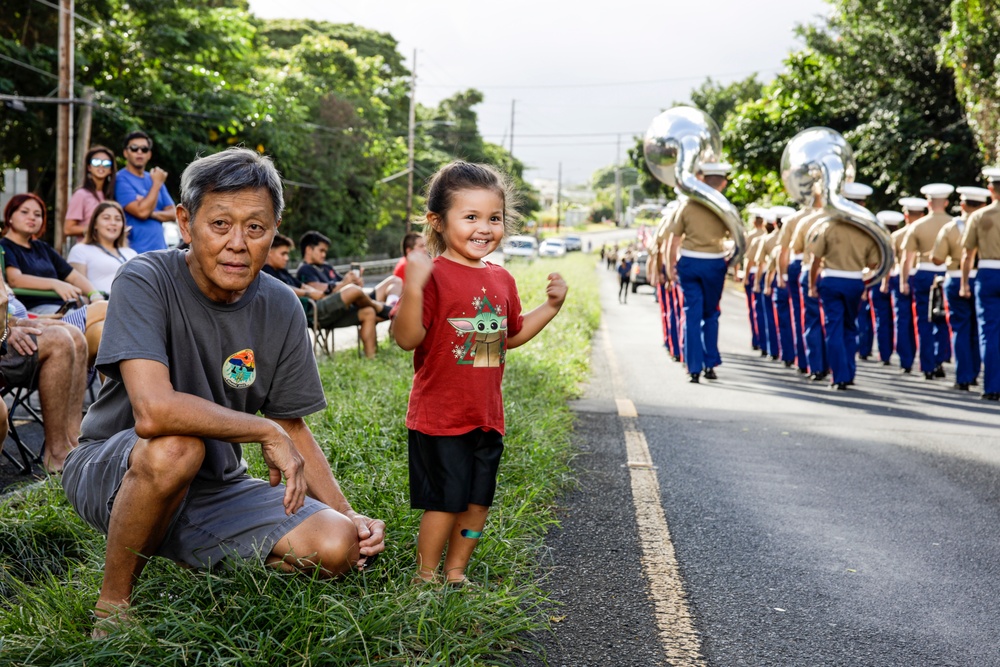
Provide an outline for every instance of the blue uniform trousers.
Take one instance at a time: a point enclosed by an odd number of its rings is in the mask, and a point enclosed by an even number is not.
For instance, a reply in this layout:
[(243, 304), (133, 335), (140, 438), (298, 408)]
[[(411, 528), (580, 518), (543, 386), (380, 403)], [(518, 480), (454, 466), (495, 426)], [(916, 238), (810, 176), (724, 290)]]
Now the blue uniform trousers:
[(857, 326), (858, 313), (865, 288), (864, 281), (857, 278), (828, 277), (823, 278), (818, 287), (825, 321), (826, 340), (833, 383), (852, 382), (855, 376), (858, 333)]
[[(978, 325), (974, 298), (964, 298), (959, 295), (961, 281), (958, 277), (947, 276), (945, 283), (945, 296), (948, 308), (949, 323), (952, 333), (952, 341), (956, 364), (955, 381), (960, 384), (970, 384), (977, 379), (981, 368), (981, 361)], [(974, 286), (975, 279), (969, 280)]]
[(746, 298), (751, 331), (752, 343), (752, 349), (759, 349), (760, 345), (760, 340), (757, 328), (754, 301), (755, 296), (752, 290), (752, 281), (748, 273), (744, 280), (744, 287)]
[(872, 354), (874, 343), (874, 328), (873, 315), (871, 303), (868, 297), (868, 290), (866, 290), (861, 299), (856, 323), (858, 331), (858, 353), (860, 357), (867, 358)]
[(899, 290), (900, 276), (890, 276), (889, 283), (892, 295), (895, 320), (895, 331), (896, 351), (898, 355), (901, 368), (906, 369), (912, 368), (916, 353), (916, 342), (913, 318), (913, 277), (909, 279), (910, 293), (905, 295)]
[[(754, 318), (756, 323), (759, 347), (764, 353), (768, 352), (767, 318), (766, 317), (764, 296), (762, 292), (760, 293), (753, 293), (754, 311)], [(756, 274), (751, 277), (751, 283), (755, 280)]]
[(809, 369), (806, 357), (802, 309), (802, 289), (800, 284), (801, 268), (801, 260), (795, 260), (789, 263), (786, 283), (789, 294), (791, 304), (790, 308), (793, 327), (793, 333), (795, 340), (795, 353), (798, 369), (805, 371)]
[(780, 352), (777, 328), (777, 323), (775, 315), (773, 290), (771, 296), (764, 293), (765, 288), (762, 284), (761, 291), (757, 296), (763, 302), (764, 318), (766, 330), (765, 343), (764, 349), (770, 357), (777, 358)]
[(984, 393), (1000, 393), (1000, 269), (989, 269), (979, 268), (974, 288), (979, 328), (979, 339), (984, 371)]
[(718, 347), (719, 304), (724, 286), (727, 266), (725, 259), (705, 259), (682, 256), (676, 265), (683, 301), (683, 345), (685, 361), (690, 374), (699, 373), (706, 368), (713, 368), (721, 363)]
[(893, 314), (891, 290), (887, 293), (882, 293), (879, 286), (875, 286), (869, 292), (872, 307), (875, 317), (875, 331), (880, 361), (889, 362), (894, 349), (894, 318)]
[[(821, 374), (826, 372), (828, 367), (827, 351), (823, 328), (823, 318), (819, 299), (808, 296), (809, 282), (808, 271), (802, 270), (800, 282), (802, 288), (803, 302), (804, 337), (809, 371), (814, 374)], [(818, 278), (818, 284), (822, 284), (822, 280)]]
[(933, 372), (936, 368), (950, 359), (950, 335), (945, 322), (935, 323), (930, 320), (929, 313), (930, 291), (935, 278), (942, 274), (932, 271), (920, 270), (912, 277), (912, 289), (919, 350), (920, 370), (925, 373)]
[(785, 362), (795, 362), (794, 336), (792, 328), (789, 292), (787, 288), (779, 288), (776, 276), (772, 283), (772, 290), (776, 324), (779, 341), (780, 358)]
[(681, 306), (681, 298), (679, 288), (676, 284), (672, 284), (667, 291), (667, 297), (669, 306), (669, 310), (667, 322), (671, 353), (674, 357), (681, 358), (683, 354), (681, 339), (680, 326), (681, 316), (680, 312)]

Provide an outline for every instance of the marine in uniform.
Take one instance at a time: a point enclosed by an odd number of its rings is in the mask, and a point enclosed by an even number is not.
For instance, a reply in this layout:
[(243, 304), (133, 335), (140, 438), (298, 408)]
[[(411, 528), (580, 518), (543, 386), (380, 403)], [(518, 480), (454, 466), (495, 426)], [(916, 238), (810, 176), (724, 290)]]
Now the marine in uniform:
[[(690, 198), (680, 206), (670, 226), (671, 237), (668, 254), (667, 275), (669, 280), (678, 279), (683, 300), (683, 354), (691, 382), (697, 383), (703, 371), (706, 379), (717, 379), (715, 368), (722, 363), (718, 345), (719, 306), (727, 272), (727, 250), (723, 242), (730, 236), (728, 227), (714, 212), (698, 202)], [(696, 176), (721, 193), (725, 188), (730, 165), (722, 163), (703, 163)], [(674, 265), (674, 253), (679, 247), (680, 257)]]
[(757, 260), (762, 244), (768, 233), (766, 220), (767, 212), (763, 209), (758, 209), (762, 223), (761, 232), (748, 241), (746, 250), (745, 279), (746, 287), (752, 298), (752, 307), (751, 316), (756, 335), (756, 341), (762, 357), (767, 357), (767, 323), (765, 315), (764, 301), (757, 278), (760, 269)]
[(911, 372), (916, 354), (916, 334), (914, 320), (912, 288), (912, 271), (908, 271), (908, 289), (904, 292), (900, 286), (901, 268), (905, 260), (903, 244), (910, 226), (923, 217), (927, 207), (926, 199), (914, 197), (906, 197), (899, 200), (905, 225), (891, 234), (896, 263), (889, 276), (884, 282), (893, 298), (893, 308), (895, 320), (895, 348), (899, 359), (902, 372), (907, 374)]
[(778, 243), (780, 249), (778, 258), (779, 286), (783, 284), (788, 291), (790, 302), (790, 312), (793, 328), (796, 364), (800, 373), (809, 373), (806, 356), (802, 304), (801, 274), (802, 270), (802, 255), (793, 253), (792, 246), (799, 225), (821, 210), (823, 203), (822, 196), (817, 193), (811, 207), (805, 208), (786, 220), (782, 227)]
[(989, 181), (988, 187), (993, 202), (971, 214), (967, 221), (961, 242), (963, 249), (960, 296), (968, 297), (973, 294), (971, 279), (971, 272), (978, 256), (978, 272), (973, 283), (979, 327), (979, 339), (983, 365), (983, 398), (992, 401), (1000, 401), (1000, 167), (990, 167), (982, 171)]
[[(870, 292), (879, 290), (877, 285), (873, 285), (866, 289), (862, 297), (857, 316), (858, 344), (858, 357), (867, 360), (872, 355), (874, 340), (874, 330), (873, 313), (870, 296)], [(845, 183), (843, 190), (844, 197), (860, 206), (865, 207), (867, 198), (873, 193), (873, 189), (866, 184), (855, 182)]]
[(765, 227), (767, 234), (762, 238), (757, 250), (756, 259), (757, 273), (754, 291), (762, 303), (763, 319), (766, 333), (762, 345), (763, 349), (772, 360), (778, 360), (780, 353), (780, 345), (776, 315), (774, 305), (774, 296), (771, 284), (772, 276), (769, 275), (771, 268), (772, 252), (777, 243), (779, 231), (777, 215), (771, 208), (765, 212)]
[[(947, 274), (944, 283), (944, 293), (956, 364), (954, 389), (968, 390), (977, 380), (981, 367), (977, 318), (973, 297), (961, 297), (961, 262), (962, 254), (961, 239), (968, 216), (986, 204), (991, 197), (988, 189), (975, 187), (960, 187), (956, 190), (961, 198), (961, 215), (944, 226), (939, 233), (930, 258), (935, 264), (946, 266)], [(969, 275), (970, 280), (975, 280), (976, 270), (972, 269)]]
[[(887, 283), (888, 277), (877, 287), (873, 287), (869, 292), (872, 310), (875, 317), (875, 336), (880, 360), (883, 366), (891, 366), (891, 357), (895, 348), (895, 319), (893, 311), (892, 293)], [(897, 231), (904, 222), (904, 215), (897, 211), (881, 211), (876, 214), (877, 219), (882, 223), (891, 234)]]
[[(826, 223), (827, 217), (821, 210), (800, 221), (792, 243), (792, 254), (802, 256), (800, 280), (803, 297), (803, 334), (810, 377), (813, 381), (823, 381), (829, 376), (829, 370), (821, 307), (818, 297), (810, 293), (811, 268), (813, 260), (812, 252), (807, 241)], [(815, 281), (819, 278), (818, 272)]]
[(796, 216), (796, 211), (790, 207), (784, 206), (774, 206), (771, 211), (775, 218), (776, 230), (776, 237), (772, 248), (769, 253), (766, 283), (772, 299), (779, 344), (779, 355), (786, 368), (791, 368), (795, 361), (796, 356), (794, 330), (792, 323), (790, 294), (787, 285), (787, 274), (783, 274), (779, 267), (780, 251), (780, 242), (786, 219)]
[(748, 271), (752, 262), (749, 256), (753, 240), (766, 234), (764, 227), (763, 208), (752, 206), (748, 211), (753, 228), (746, 235), (747, 251), (744, 257), (744, 264), (743, 279), (748, 311), (748, 315), (751, 329), (751, 345), (753, 350), (759, 350), (761, 346), (755, 313), (755, 296), (753, 292), (753, 282)]
[(676, 200), (669, 203), (663, 210), (663, 217), (648, 248), (647, 271), (647, 278), (656, 291), (656, 296), (660, 308), (665, 347), (672, 358), (676, 361), (680, 360), (681, 354), (677, 323), (676, 296), (676, 286), (666, 279), (666, 256), (669, 249), (669, 228), (680, 201)]
[[(810, 270), (810, 295), (820, 299), (824, 315), (827, 350), (833, 378), (831, 386), (839, 390), (845, 390), (854, 383), (856, 367), (854, 360), (857, 350), (857, 313), (865, 290), (864, 269), (876, 269), (880, 260), (878, 245), (868, 234), (848, 222), (832, 221), (820, 226), (810, 237), (809, 244), (814, 255)], [(822, 271), (822, 282), (816, 281)]]
[(913, 276), (912, 288), (920, 366), (921, 371), (928, 380), (946, 377), (942, 364), (951, 359), (950, 335), (945, 322), (934, 321), (930, 314), (930, 295), (935, 279), (944, 275), (945, 267), (936, 265), (931, 260), (933, 246), (942, 227), (951, 221), (951, 216), (947, 213), (948, 199), (955, 187), (942, 183), (924, 185), (920, 192), (927, 197), (929, 214), (910, 225), (903, 241), (904, 261), (900, 268), (900, 290), (905, 293), (911, 289), (908, 280), (912, 267), (916, 265), (916, 272)]

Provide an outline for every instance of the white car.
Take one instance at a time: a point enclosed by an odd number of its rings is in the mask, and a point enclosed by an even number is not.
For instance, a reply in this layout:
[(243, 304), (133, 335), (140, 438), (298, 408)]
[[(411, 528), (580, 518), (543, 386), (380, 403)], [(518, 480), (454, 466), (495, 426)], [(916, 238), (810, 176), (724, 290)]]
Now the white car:
[(576, 234), (568, 234), (564, 237), (565, 241), (567, 252), (577, 251), (581, 251), (583, 247), (583, 241), (581, 236)]
[(562, 239), (548, 239), (543, 241), (538, 250), (539, 256), (554, 257), (562, 257), (566, 255), (567, 251), (566, 242)]
[(537, 240), (533, 236), (517, 235), (506, 239), (503, 245), (503, 253), (506, 260), (517, 258), (532, 260), (538, 256), (539, 249)]

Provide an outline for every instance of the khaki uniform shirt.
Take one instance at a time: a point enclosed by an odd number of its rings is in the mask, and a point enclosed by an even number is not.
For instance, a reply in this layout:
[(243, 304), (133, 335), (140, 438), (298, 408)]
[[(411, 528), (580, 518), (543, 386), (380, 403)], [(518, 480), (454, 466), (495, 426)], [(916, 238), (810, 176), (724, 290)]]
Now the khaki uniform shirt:
[(930, 262), (934, 245), (941, 228), (952, 220), (952, 216), (943, 212), (935, 212), (921, 218), (910, 225), (903, 241), (903, 250), (918, 253), (916, 263)]
[[(894, 250), (895, 262), (895, 271), (901, 271), (904, 251), (903, 243), (909, 230), (909, 225), (906, 225), (891, 233), (891, 244)], [(915, 260), (910, 267), (911, 271), (915, 266)]]
[(961, 237), (966, 223), (960, 219), (956, 218), (944, 226), (939, 233), (932, 252), (932, 259), (945, 262), (946, 260), (948, 270), (957, 270), (961, 268), (961, 258), (962, 254)]
[(747, 250), (745, 255), (747, 259), (748, 263), (756, 263), (758, 254), (765, 238), (766, 238), (766, 233), (756, 235), (748, 244)]
[(861, 271), (872, 265), (878, 264), (880, 257), (878, 246), (871, 236), (850, 223), (844, 222), (833, 222), (818, 232), (812, 244), (812, 250), (816, 258), (824, 261), (825, 268), (844, 271)]
[(756, 261), (760, 267), (759, 270), (763, 272), (769, 269), (773, 260), (774, 256), (773, 252), (777, 245), (780, 234), (780, 229), (776, 229), (763, 237), (758, 250)]
[(797, 229), (803, 221), (819, 211), (821, 209), (810, 208), (806, 208), (801, 210), (784, 221), (778, 241), (778, 245), (783, 248), (792, 248)]
[(729, 231), (724, 222), (710, 210), (696, 201), (689, 199), (678, 209), (670, 226), (670, 232), (677, 236), (683, 235), (682, 249), (699, 252), (718, 254), (726, 252), (724, 240), (730, 236)]
[(802, 254), (802, 267), (805, 268), (811, 265), (812, 259), (811, 240), (824, 224), (827, 224), (828, 218), (820, 213), (818, 213), (799, 223), (791, 251), (796, 254)]
[(994, 202), (990, 205), (977, 210), (970, 215), (961, 242), (963, 248), (970, 250), (978, 250), (978, 256), (980, 260), (1000, 260), (1000, 202)]

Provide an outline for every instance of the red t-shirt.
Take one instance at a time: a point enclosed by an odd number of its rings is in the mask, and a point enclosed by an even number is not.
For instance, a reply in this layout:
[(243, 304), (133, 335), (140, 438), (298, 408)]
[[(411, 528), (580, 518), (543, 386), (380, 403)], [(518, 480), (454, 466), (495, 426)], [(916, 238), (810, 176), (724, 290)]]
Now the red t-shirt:
[(487, 262), (484, 268), (469, 267), (437, 256), (429, 281), (423, 291), (423, 325), (428, 333), (413, 355), (415, 374), (406, 419), (406, 427), (428, 435), (458, 435), (480, 428), (495, 430), (503, 435), (505, 429), (501, 386), (504, 369), (507, 337), (516, 335), (522, 328), (521, 306), (514, 279), (503, 267)]
[(405, 281), (405, 271), (407, 260), (405, 256), (400, 258), (395, 266), (393, 271), (393, 275)]

